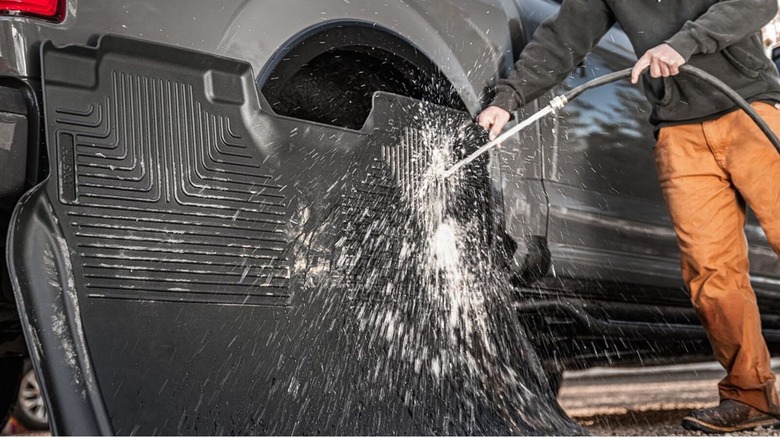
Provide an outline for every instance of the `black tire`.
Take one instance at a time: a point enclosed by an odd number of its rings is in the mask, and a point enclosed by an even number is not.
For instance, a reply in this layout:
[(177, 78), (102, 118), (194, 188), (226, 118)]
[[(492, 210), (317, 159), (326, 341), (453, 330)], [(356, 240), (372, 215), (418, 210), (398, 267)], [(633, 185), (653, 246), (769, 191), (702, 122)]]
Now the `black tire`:
[(17, 391), (22, 373), (23, 361), (22, 357), (9, 357), (5, 358), (0, 358), (0, 431), (4, 428), (8, 420), (17, 397)]
[(13, 416), (26, 428), (32, 430), (46, 430), (49, 428), (47, 411), (44, 403), (44, 399), (38, 382), (31, 364), (26, 363), (19, 389), (16, 405), (13, 412)]

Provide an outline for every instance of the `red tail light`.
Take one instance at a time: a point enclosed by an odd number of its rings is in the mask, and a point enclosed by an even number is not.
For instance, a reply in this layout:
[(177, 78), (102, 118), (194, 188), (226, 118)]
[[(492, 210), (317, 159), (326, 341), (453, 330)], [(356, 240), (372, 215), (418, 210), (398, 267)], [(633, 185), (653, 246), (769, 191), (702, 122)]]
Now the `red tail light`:
[(25, 15), (57, 20), (61, 18), (63, 0), (0, 0), (0, 14), (7, 15)]

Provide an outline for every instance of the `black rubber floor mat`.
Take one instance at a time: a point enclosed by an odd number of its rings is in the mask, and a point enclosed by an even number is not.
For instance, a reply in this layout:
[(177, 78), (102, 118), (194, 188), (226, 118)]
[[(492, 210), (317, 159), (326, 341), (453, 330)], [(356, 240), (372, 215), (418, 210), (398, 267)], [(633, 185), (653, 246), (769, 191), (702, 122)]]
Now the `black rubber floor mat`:
[[(50, 178), (25, 197), (14, 215), (10, 257), (16, 290), (59, 433), (180, 434), (458, 434), (554, 433), (573, 430), (540, 380), (526, 377), (493, 389), (460, 373), (441, 374), (431, 360), (395, 354), (403, 345), (386, 341), (388, 325), (379, 326), (371, 309), (411, 309), (410, 304), (425, 301), (424, 292), (398, 256), (406, 250), (397, 236), (416, 232), (408, 224), (409, 194), (418, 188), (414, 170), (430, 140), (430, 119), (436, 119), (440, 130), (461, 131), (452, 146), (462, 151), (477, 138), (467, 114), (377, 92), (372, 114), (361, 132), (274, 116), (260, 107), (252, 72), (246, 63), (120, 37), (104, 36), (96, 48), (45, 44), (42, 49), (47, 144), (52, 163)], [(465, 222), (481, 224), (480, 244), (489, 244), (490, 218), (478, 204), (489, 198), (475, 172), (460, 217)], [(519, 328), (502, 333), (507, 362), (520, 375), (540, 371)], [(515, 328), (517, 319), (506, 300), (491, 311), (496, 324)], [(422, 315), (403, 314), (398, 323), (407, 322)], [(420, 338), (438, 336), (435, 329)]]

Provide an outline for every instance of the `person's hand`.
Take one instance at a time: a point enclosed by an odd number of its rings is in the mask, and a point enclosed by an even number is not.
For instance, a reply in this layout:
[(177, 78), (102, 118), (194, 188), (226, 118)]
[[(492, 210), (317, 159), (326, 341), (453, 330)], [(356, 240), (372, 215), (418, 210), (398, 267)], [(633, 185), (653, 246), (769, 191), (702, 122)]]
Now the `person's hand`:
[(476, 118), (477, 123), (484, 128), (489, 131), (489, 138), (492, 142), (500, 134), (503, 128), (510, 119), (511, 117), (510, 113), (503, 109), (497, 106), (490, 106), (483, 110)]
[(668, 44), (662, 44), (647, 51), (638, 61), (633, 68), (631, 78), (631, 82), (635, 85), (638, 81), (640, 76), (645, 69), (649, 67), (651, 77), (656, 78), (673, 76), (679, 74), (679, 67), (687, 62), (680, 54)]

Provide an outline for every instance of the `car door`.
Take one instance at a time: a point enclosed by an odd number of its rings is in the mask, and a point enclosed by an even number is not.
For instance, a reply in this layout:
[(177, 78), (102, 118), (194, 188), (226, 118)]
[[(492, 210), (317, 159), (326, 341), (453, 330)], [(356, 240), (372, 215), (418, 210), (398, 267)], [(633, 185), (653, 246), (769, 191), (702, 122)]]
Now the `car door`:
[[(559, 280), (584, 279), (600, 283), (598, 290), (602, 292), (612, 284), (634, 283), (668, 288), (669, 300), (686, 301), (680, 292), (679, 265), (674, 234), (671, 229), (658, 183), (652, 153), (654, 143), (653, 128), (648, 122), (650, 107), (640, 89), (624, 79), (587, 92), (569, 104), (556, 117), (545, 119), (540, 130), (544, 152), (544, 180), (550, 208), (547, 237), (552, 257), (551, 275)], [(563, 88), (571, 88), (599, 76), (630, 67), (636, 59), (629, 41), (619, 27), (615, 25), (565, 82)], [(536, 0), (526, 26), (531, 29), (557, 11), (560, 1)], [(531, 8), (530, 3), (522, 2), (520, 7)], [(635, 296), (627, 298), (634, 300), (643, 298)]]
[[(687, 296), (682, 291), (678, 248), (658, 182), (653, 153), (655, 138), (648, 120), (651, 108), (640, 88), (622, 80), (585, 93), (565, 108), (541, 130), (545, 154), (545, 184), (550, 208), (548, 238), (553, 260), (552, 275), (559, 279), (587, 279), (598, 287), (578, 289), (578, 294), (586, 296), (589, 291), (612, 300), (670, 304), (689, 307)], [(624, 32), (617, 24), (608, 32), (580, 66), (566, 80), (563, 88), (571, 88), (599, 76), (631, 67), (637, 58)], [(771, 298), (777, 295), (779, 265), (756, 221), (751, 217), (747, 226), (754, 283), (763, 309), (777, 312)], [(561, 2), (540, 0), (546, 9)], [(626, 288), (625, 283), (643, 287)]]

